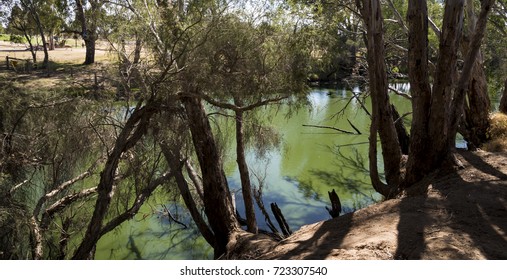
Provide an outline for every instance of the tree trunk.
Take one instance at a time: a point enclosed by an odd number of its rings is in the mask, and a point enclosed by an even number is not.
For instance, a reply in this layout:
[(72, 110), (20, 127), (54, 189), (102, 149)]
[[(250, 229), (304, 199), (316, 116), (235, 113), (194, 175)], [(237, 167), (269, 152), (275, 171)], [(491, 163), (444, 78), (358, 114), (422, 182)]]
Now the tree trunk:
[(370, 84), (370, 90), (372, 102), (372, 123), (377, 123), (380, 137), (386, 177), (386, 180), (389, 186), (398, 187), (400, 180), (400, 173), (401, 151), (397, 136), (396, 130), (394, 125), (388, 93), (388, 87), (387, 74), (385, 62), (385, 55), (383, 33), (383, 21), (380, 2), (372, 0), (358, 0), (357, 2), (367, 29), (367, 50), (368, 69)]
[(449, 128), (448, 149), (455, 147), (455, 140), (458, 128), (458, 123), (463, 116), (465, 96), (466, 96), (469, 88), (472, 75), (480, 51), (480, 47), (486, 31), (488, 15), (495, 2), (494, 0), (485, 0), (481, 2), (481, 10), (470, 44), (469, 49), (465, 56), (463, 68), (461, 72), (461, 76), (458, 82), (456, 91), (454, 95), (454, 99), (452, 101), (449, 117)]
[(22, 4), (29, 10), (31, 15), (35, 22), (41, 38), (43, 46), (44, 54), (44, 58), (42, 67), (45, 68), (48, 66), (49, 62), (49, 56), (47, 43), (42, 23), (41, 23), (39, 15), (33, 2), (29, 1), (21, 1)]
[(84, 64), (86, 65), (93, 64), (95, 61), (95, 46), (96, 42), (95, 35), (87, 35), (90, 36), (86, 39), (84, 39), (86, 51)]
[(32, 57), (34, 65), (36, 63), (37, 63), (36, 49), (34, 47), (31, 41), (31, 36), (29, 36), (26, 30), (23, 30), (24, 35), (27, 40)]
[(429, 81), (428, 46), (428, 14), (426, 1), (411, 0), (408, 5), (407, 20), (409, 27), (409, 38), (408, 61), (409, 79), (411, 87), (413, 117), (411, 129), (411, 138), (409, 150), (409, 158), (407, 164), (407, 172), (405, 176), (404, 186), (407, 187), (413, 184), (423, 176), (419, 167), (421, 163), (417, 160), (426, 159), (426, 155), (431, 148), (427, 143), (431, 142), (428, 133), (429, 125), (429, 121), (428, 117), (430, 113), (431, 101), (431, 87)]
[[(254, 203), (250, 178), (248, 167), (245, 156), (244, 138), (243, 127), (243, 111), (236, 111), (236, 120), (235, 118), (236, 126), (236, 142), (237, 162), (241, 180), (242, 191), (245, 208), (247, 224), (247, 230), (252, 233), (256, 234), (258, 231), (254, 207)], [(235, 97), (235, 105), (241, 107), (242, 105), (239, 99)]]
[[(86, 51), (85, 60), (84, 64), (86, 65), (93, 64), (95, 60), (95, 44), (97, 39), (96, 28), (96, 24), (93, 22), (89, 25), (86, 18), (82, 0), (76, 0), (76, 12), (77, 18), (81, 25), (81, 35), (85, 43)], [(95, 1), (90, 1), (91, 11), (92, 9), (91, 17), (93, 18), (97, 16), (95, 13), (98, 13), (99, 8), (99, 4)]]
[(215, 237), (213, 233), (203, 218), (196, 204), (194, 199), (191, 194), (188, 184), (182, 172), (183, 165), (184, 163), (180, 161), (180, 157), (179, 152), (175, 151), (164, 145), (161, 145), (164, 156), (174, 174), (175, 179), (181, 195), (185, 204), (201, 234), (210, 245), (213, 246), (215, 245)]
[(504, 114), (507, 114), (507, 78), (504, 83), (504, 89), (502, 97), (500, 102), (499, 111)]
[[(427, 55), (422, 46), (417, 46), (416, 41), (423, 45), (427, 39), (427, 11), (424, 27), (417, 24), (418, 18), (417, 14), (419, 9), (426, 11), (426, 1), (423, 3), (413, 2), (411, 8), (411, 35), (416, 40), (410, 43), (410, 52), (414, 53), (411, 58), (410, 67), (415, 76), (411, 77), (411, 87), (415, 88), (414, 95), (414, 116), (412, 125), (411, 144), (404, 186), (409, 187), (440, 166), (450, 155), (451, 149), (448, 144), (452, 133), (449, 129), (450, 104), (456, 84), (457, 69), (456, 71), (457, 56), (463, 25), (463, 12), (464, 0), (448, 0), (445, 5), (444, 17), (440, 40), (439, 54), (432, 92), (429, 88), (427, 65)], [(426, 74), (417, 68), (419, 64), (426, 69)], [(414, 80), (421, 78), (425, 80)], [(425, 58), (417, 57), (421, 55)], [(431, 99), (427, 96), (431, 94)]]
[(140, 36), (136, 34), (136, 37), (134, 55), (133, 64), (137, 64), (140, 62), (141, 58), (142, 45), (143, 41), (141, 37)]
[(149, 107), (150, 101), (148, 101), (148, 104), (141, 108), (140, 102), (126, 123), (115, 142), (114, 148), (110, 154), (100, 175), (100, 180), (97, 189), (98, 195), (93, 214), (84, 237), (81, 243), (75, 253), (72, 259), (88, 259), (101, 235), (103, 221), (106, 215), (112, 198), (114, 179), (120, 160), (121, 155), (136, 144), (146, 132), (149, 121), (154, 112), (154, 108)]
[(200, 99), (196, 97), (182, 97), (182, 101), (185, 107), (193, 142), (202, 173), (205, 211), (209, 222), (215, 236), (215, 258), (218, 258), (227, 252), (227, 245), (232, 234), (240, 229), (236, 219), (226, 178), (223, 169), (222, 163), (207, 115)]
[[(459, 131), (464, 137), (469, 144), (469, 148), (478, 147), (488, 140), (489, 118), (489, 114), (491, 107), (490, 101), (487, 89), (487, 84), (486, 77), (483, 66), (483, 60), (482, 53), (479, 51), (474, 65), (469, 83), (466, 102), (464, 108), (464, 117), (459, 127)], [(473, 0), (467, 0), (466, 9), (468, 21), (467, 22), (468, 35), (462, 45), (462, 52), (466, 54), (469, 50), (470, 40), (474, 34), (476, 27), (477, 18), (475, 13)]]
[(463, 125), (458, 128), (460, 132), (468, 143), (470, 147), (478, 147), (488, 140), (489, 120), (489, 113), (491, 109), (490, 99), (488, 94), (486, 76), (483, 68), (482, 57), (481, 53), (479, 53), (475, 64), (473, 67), (472, 74), (469, 83), (466, 102), (464, 108)]
[(55, 48), (54, 35), (53, 30), (51, 30), (49, 36), (49, 50), (54, 50)]

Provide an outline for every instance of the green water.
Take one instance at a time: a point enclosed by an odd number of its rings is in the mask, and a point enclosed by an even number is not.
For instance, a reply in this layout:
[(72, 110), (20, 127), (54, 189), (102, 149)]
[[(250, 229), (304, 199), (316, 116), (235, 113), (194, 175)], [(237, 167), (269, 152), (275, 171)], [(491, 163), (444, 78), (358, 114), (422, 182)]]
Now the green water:
[[(287, 117), (290, 108), (286, 105), (279, 108), (261, 108), (260, 114), (274, 116), (269, 122), (281, 136), (280, 148), (269, 149), (261, 159), (253, 150), (247, 151), (247, 158), (251, 172), (264, 178), (263, 201), (268, 211), (270, 203), (277, 202), (292, 230), (295, 231), (303, 225), (331, 218), (324, 206), (329, 205), (327, 192), (335, 189), (341, 200), (344, 212), (351, 212), (381, 199), (380, 195), (373, 191), (366, 173), (369, 123), (369, 117), (355, 98), (351, 100), (353, 92), (339, 89), (313, 89), (308, 95), (308, 105), (294, 111)], [(212, 250), (193, 226), (189, 215), (183, 208), (168, 202), (162, 195), (153, 198), (148, 204), (144, 206), (136, 217), (102, 238), (97, 245), (96, 259), (207, 259), (212, 257)], [(241, 195), (239, 174), (235, 168), (234, 149), (232, 144), (226, 156), (226, 170), (231, 189), (236, 195), (238, 211), (244, 216), (244, 208)], [(162, 215), (157, 214), (163, 204), (168, 206), (177, 219), (190, 226), (187, 230)], [(410, 103), (402, 97), (394, 95), (390, 97), (402, 115), (410, 110)], [(349, 131), (355, 132), (347, 119), (360, 131), (361, 135), (349, 135), (329, 129), (306, 127), (302, 125), (330, 126)], [(260, 228), (267, 229), (264, 219), (257, 206), (256, 212)], [(409, 90), (405, 84), (395, 85), (404, 91)], [(369, 111), (371, 106), (367, 99), (365, 106)], [(252, 178), (254, 184), (258, 181)], [(342, 114), (336, 115), (342, 110)]]

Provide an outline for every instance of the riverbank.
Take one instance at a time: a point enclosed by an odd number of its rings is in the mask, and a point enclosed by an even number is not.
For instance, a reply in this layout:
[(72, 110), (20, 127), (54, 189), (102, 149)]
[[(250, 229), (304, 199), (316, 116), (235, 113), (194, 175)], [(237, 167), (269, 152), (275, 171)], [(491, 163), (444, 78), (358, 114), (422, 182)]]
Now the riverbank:
[(423, 194), (404, 197), (383, 202), (334, 219), (305, 226), (288, 238), (277, 243), (264, 239), (258, 239), (254, 242), (243, 242), (229, 258), (248, 259), (312, 259), (316, 260), (331, 259), (382, 259), (507, 259), (507, 153), (469, 152), (462, 151), (458, 157), (466, 168), (447, 174), (436, 174), (423, 183), (429, 187)]

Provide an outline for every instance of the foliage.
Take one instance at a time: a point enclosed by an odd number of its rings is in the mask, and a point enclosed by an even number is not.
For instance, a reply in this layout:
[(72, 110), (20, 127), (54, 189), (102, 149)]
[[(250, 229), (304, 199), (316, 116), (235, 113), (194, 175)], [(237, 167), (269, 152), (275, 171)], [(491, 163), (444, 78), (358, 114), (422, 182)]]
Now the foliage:
[(20, 44), (24, 43), (25, 41), (25, 40), (22, 36), (14, 34), (11, 34), (10, 37), (9, 41), (13, 43)]
[(496, 113), (491, 116), (489, 135), (491, 140), (484, 144), (484, 149), (491, 152), (496, 152), (507, 151), (507, 115), (500, 113)]

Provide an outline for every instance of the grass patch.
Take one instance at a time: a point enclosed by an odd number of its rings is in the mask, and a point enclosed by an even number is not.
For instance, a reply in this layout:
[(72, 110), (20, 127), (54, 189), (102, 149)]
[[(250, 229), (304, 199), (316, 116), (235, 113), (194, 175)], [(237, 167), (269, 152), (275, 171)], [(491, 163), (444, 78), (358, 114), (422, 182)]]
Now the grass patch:
[(6, 34), (0, 34), (0, 41), (10, 41), (10, 35)]
[(484, 144), (484, 148), (486, 151), (493, 152), (498, 152), (507, 151), (507, 115), (500, 113), (496, 113), (491, 116), (490, 121), (489, 137), (490, 135), (491, 140)]

